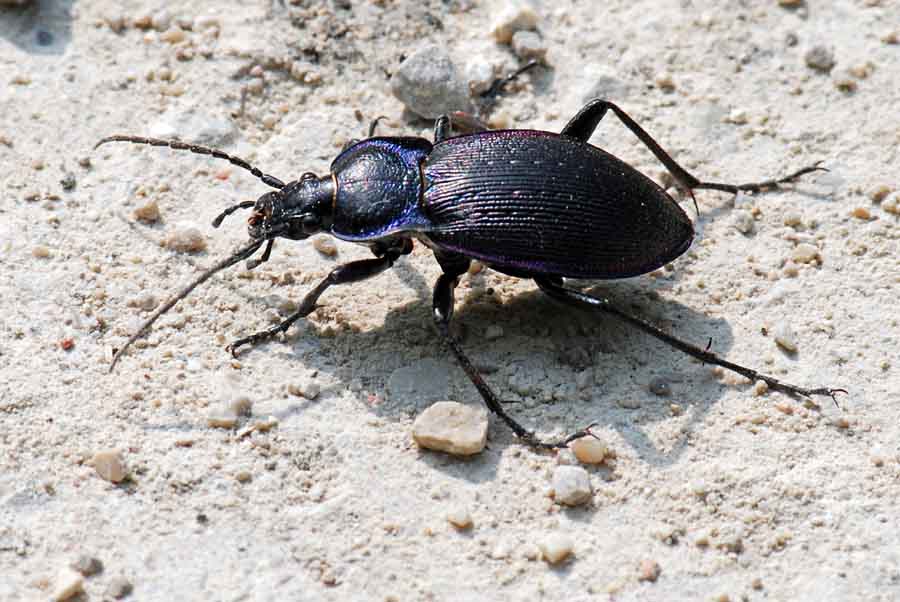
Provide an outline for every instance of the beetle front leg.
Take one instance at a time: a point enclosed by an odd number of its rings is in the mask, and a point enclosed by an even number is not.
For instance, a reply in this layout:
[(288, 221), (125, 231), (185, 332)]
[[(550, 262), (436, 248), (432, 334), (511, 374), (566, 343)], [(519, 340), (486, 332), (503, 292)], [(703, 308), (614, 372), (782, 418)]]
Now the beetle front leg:
[(537, 439), (533, 433), (527, 430), (506, 412), (498, 398), (466, 355), (457, 341), (450, 332), (449, 328), (454, 306), (454, 292), (459, 276), (465, 273), (468, 264), (466, 260), (466, 267), (445, 272), (439, 278), (434, 288), (433, 307), (433, 315), (437, 329), (441, 337), (451, 349), (461, 367), (479, 392), (489, 410), (501, 418), (523, 442), (534, 447), (549, 449), (565, 448), (572, 441), (590, 435), (590, 427), (576, 432), (562, 440), (548, 442)]
[(232, 342), (225, 349), (237, 358), (239, 348), (245, 345), (256, 345), (287, 331), (296, 321), (307, 316), (316, 309), (319, 297), (331, 286), (356, 282), (370, 278), (390, 268), (401, 255), (409, 254), (412, 250), (412, 240), (403, 240), (401, 246), (388, 248), (381, 257), (351, 262), (334, 268), (316, 287), (306, 294), (296, 312), (280, 323), (270, 328)]
[(736, 194), (740, 191), (755, 192), (776, 188), (781, 184), (789, 183), (808, 173), (816, 171), (828, 171), (817, 163), (780, 178), (738, 185), (701, 181), (683, 168), (636, 122), (618, 106), (606, 100), (596, 99), (587, 104), (562, 130), (561, 135), (569, 136), (586, 143), (608, 110), (613, 112), (626, 127), (644, 143), (682, 187), (689, 191), (697, 189), (712, 189)]
[(540, 289), (552, 297), (568, 304), (583, 308), (599, 310), (611, 314), (675, 348), (705, 363), (717, 365), (742, 375), (753, 381), (762, 380), (772, 389), (781, 391), (790, 395), (809, 397), (816, 395), (830, 396), (837, 407), (836, 393), (848, 394), (846, 390), (839, 388), (806, 388), (786, 383), (752, 369), (725, 360), (707, 350), (688, 343), (668, 334), (652, 324), (616, 308), (606, 299), (600, 298), (572, 289), (564, 287), (560, 278), (543, 277), (534, 279)]

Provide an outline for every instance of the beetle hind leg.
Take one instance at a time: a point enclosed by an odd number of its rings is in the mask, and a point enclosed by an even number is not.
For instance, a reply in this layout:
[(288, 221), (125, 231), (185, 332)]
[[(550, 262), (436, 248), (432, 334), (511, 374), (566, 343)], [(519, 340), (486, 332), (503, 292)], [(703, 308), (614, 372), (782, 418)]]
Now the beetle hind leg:
[(552, 297), (568, 304), (583, 308), (598, 310), (611, 314), (675, 348), (705, 363), (717, 365), (742, 375), (754, 381), (760, 380), (765, 382), (770, 388), (794, 396), (810, 397), (815, 396), (829, 396), (838, 407), (836, 393), (848, 394), (845, 389), (821, 387), (817, 388), (804, 388), (784, 382), (746, 367), (728, 361), (712, 353), (707, 349), (701, 348), (670, 335), (652, 324), (615, 307), (606, 299), (593, 296), (580, 291), (564, 287), (561, 278), (544, 277), (534, 279), (540, 289)]
[(586, 143), (608, 111), (612, 111), (616, 116), (657, 158), (666, 168), (682, 188), (691, 191), (698, 189), (706, 189), (717, 190), (736, 194), (741, 191), (750, 192), (759, 192), (777, 188), (782, 184), (793, 182), (804, 175), (816, 171), (828, 171), (817, 162), (780, 178), (774, 178), (763, 181), (738, 185), (701, 181), (682, 167), (636, 122), (624, 111), (612, 102), (600, 99), (590, 100), (562, 130), (561, 135), (572, 137)]
[(593, 436), (590, 431), (591, 425), (557, 441), (546, 441), (539, 439), (531, 432), (526, 429), (507, 413), (500, 400), (487, 384), (476, 367), (474, 366), (451, 333), (449, 327), (453, 312), (454, 300), (454, 290), (461, 275), (467, 271), (469, 259), (462, 259), (451, 266), (446, 261), (442, 262), (444, 272), (435, 283), (433, 305), (433, 316), (439, 335), (450, 348), (463, 370), (476, 388), (490, 411), (498, 416), (506, 423), (519, 439), (533, 447), (547, 449), (565, 448), (572, 441), (587, 436)]

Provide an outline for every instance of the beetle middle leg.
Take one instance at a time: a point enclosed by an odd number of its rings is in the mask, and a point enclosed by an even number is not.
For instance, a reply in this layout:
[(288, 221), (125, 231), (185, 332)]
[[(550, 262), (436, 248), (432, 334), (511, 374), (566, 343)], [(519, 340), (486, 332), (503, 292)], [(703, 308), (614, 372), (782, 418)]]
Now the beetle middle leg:
[(450, 332), (449, 328), (454, 308), (454, 291), (460, 276), (467, 271), (470, 260), (461, 256), (450, 261), (446, 258), (442, 258), (441, 265), (444, 272), (435, 284), (433, 302), (433, 317), (440, 336), (448, 345), (462, 368), (480, 394), (489, 410), (501, 418), (521, 440), (532, 446), (549, 449), (564, 448), (572, 441), (587, 436), (591, 436), (590, 427), (580, 430), (559, 441), (544, 441), (536, 438), (534, 434), (526, 429), (507, 413), (499, 399), (464, 352), (458, 342)]
[(705, 363), (717, 365), (742, 375), (754, 381), (759, 380), (764, 382), (772, 389), (781, 391), (790, 395), (810, 397), (815, 395), (830, 396), (837, 406), (836, 393), (847, 393), (845, 389), (824, 387), (816, 388), (806, 388), (786, 383), (757, 371), (728, 361), (708, 351), (670, 335), (652, 324), (615, 307), (606, 299), (593, 296), (574, 289), (564, 288), (562, 279), (557, 277), (539, 277), (534, 279), (541, 290), (556, 299), (577, 307), (598, 310), (611, 314), (675, 348)]
[(612, 111), (625, 126), (643, 142), (666, 168), (680, 185), (689, 191), (697, 189), (712, 189), (736, 194), (741, 191), (756, 192), (776, 188), (781, 184), (789, 183), (810, 172), (828, 170), (819, 166), (821, 161), (780, 178), (737, 185), (712, 182), (703, 182), (691, 174), (682, 167), (642, 128), (623, 110), (611, 102), (596, 98), (583, 107), (575, 117), (563, 128), (561, 135), (573, 137), (586, 143), (608, 110)]
[(370, 278), (390, 268), (399, 257), (411, 253), (413, 246), (412, 240), (404, 239), (399, 245), (387, 248), (379, 257), (351, 262), (334, 268), (317, 286), (307, 293), (296, 312), (280, 323), (270, 328), (232, 342), (225, 348), (234, 356), (238, 356), (238, 349), (245, 345), (256, 345), (287, 331), (296, 321), (307, 316), (316, 309), (319, 297), (331, 286), (356, 282)]

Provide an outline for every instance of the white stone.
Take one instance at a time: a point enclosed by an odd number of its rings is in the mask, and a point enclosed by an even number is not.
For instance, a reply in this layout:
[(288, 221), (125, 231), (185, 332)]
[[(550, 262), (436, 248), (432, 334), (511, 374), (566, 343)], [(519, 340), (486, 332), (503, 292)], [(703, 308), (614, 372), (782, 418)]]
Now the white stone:
[(192, 253), (202, 251), (207, 248), (206, 238), (200, 228), (193, 224), (188, 222), (181, 222), (171, 231), (165, 241), (166, 247), (177, 252), (188, 253)]
[(579, 461), (586, 464), (598, 464), (603, 463), (609, 451), (607, 445), (599, 439), (593, 436), (586, 436), (575, 440), (569, 444), (569, 447)]
[(810, 243), (800, 243), (793, 251), (791, 257), (794, 262), (808, 264), (819, 257), (819, 251), (817, 247)]
[(574, 553), (574, 543), (571, 537), (563, 534), (555, 533), (547, 536), (538, 544), (542, 558), (550, 564), (558, 564), (566, 559)]
[(470, 513), (465, 507), (460, 506), (451, 510), (447, 515), (447, 521), (457, 529), (464, 530), (471, 528), (473, 525), (473, 521)]
[(552, 483), (554, 494), (554, 499), (559, 503), (570, 506), (580, 505), (590, 500), (593, 493), (587, 471), (580, 467), (576, 466), (561, 465), (556, 467), (553, 474)]
[(119, 483), (124, 480), (127, 473), (124, 461), (120, 451), (115, 449), (107, 449), (96, 452), (92, 459), (92, 463), (98, 475), (105, 480), (114, 483)]
[(69, 568), (66, 568), (61, 570), (56, 579), (55, 586), (51, 595), (51, 599), (57, 602), (68, 600), (83, 591), (83, 587), (84, 579), (82, 575)]
[(472, 455), (481, 452), (486, 445), (488, 422), (486, 412), (481, 408), (476, 408), (451, 401), (442, 401), (433, 404), (417, 417), (413, 426), (413, 438), (420, 447), (459, 455)]
[(790, 352), (796, 352), (798, 348), (796, 336), (793, 331), (789, 323), (785, 322), (780, 322), (775, 327), (773, 331), (773, 336), (777, 345)]

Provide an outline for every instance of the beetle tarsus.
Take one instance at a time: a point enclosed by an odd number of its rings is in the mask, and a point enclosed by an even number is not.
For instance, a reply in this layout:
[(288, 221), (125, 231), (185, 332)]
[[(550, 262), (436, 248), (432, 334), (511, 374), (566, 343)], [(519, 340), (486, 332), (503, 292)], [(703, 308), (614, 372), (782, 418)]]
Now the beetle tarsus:
[(574, 289), (564, 288), (562, 278), (540, 277), (534, 279), (541, 290), (556, 299), (578, 307), (599, 310), (610, 314), (632, 325), (671, 346), (703, 362), (723, 367), (748, 378), (752, 381), (762, 380), (771, 388), (790, 395), (809, 397), (818, 395), (831, 397), (837, 406), (836, 393), (848, 393), (842, 388), (806, 388), (786, 383), (752, 369), (728, 361), (709, 351), (708, 347), (704, 349), (670, 335), (649, 322), (616, 308), (606, 299), (593, 296)]

